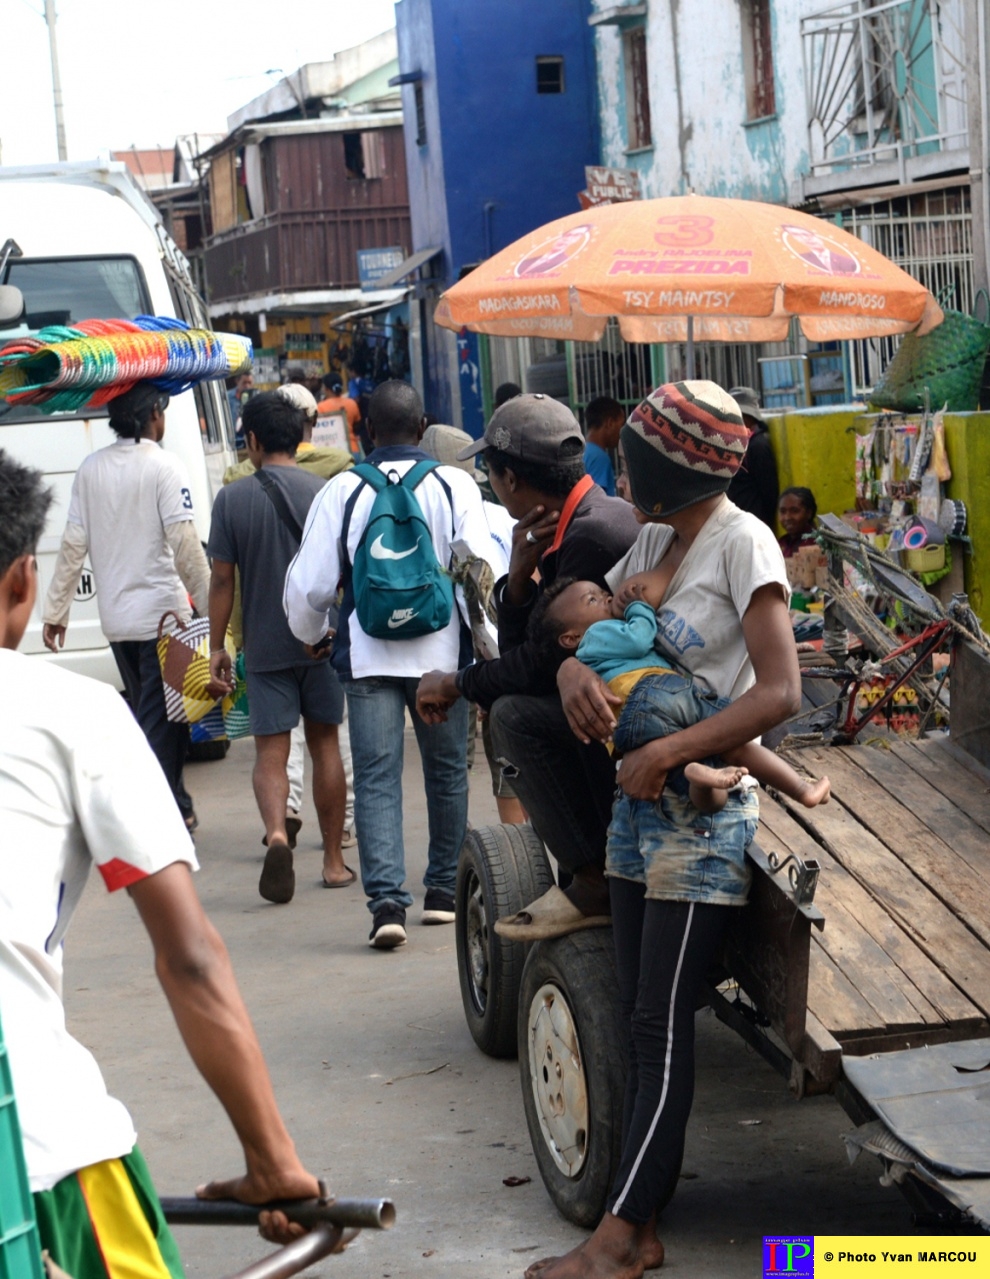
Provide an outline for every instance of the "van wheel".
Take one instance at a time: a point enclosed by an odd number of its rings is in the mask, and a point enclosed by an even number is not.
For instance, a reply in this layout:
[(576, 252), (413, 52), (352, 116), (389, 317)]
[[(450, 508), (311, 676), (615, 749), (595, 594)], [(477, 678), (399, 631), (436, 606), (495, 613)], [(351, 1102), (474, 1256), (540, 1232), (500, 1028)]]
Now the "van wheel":
[(493, 932), (496, 920), (516, 913), (553, 886), (553, 875), (542, 843), (530, 825), (502, 825), (470, 829), (461, 852), (457, 873), (455, 938), (462, 999), (467, 1024), (477, 1046), (489, 1056), (503, 1058), (517, 1055), (517, 1013), (519, 990), (527, 944), (503, 939)]
[(596, 928), (533, 944), (524, 969), (519, 998), (518, 1036), (522, 1093), (530, 1138), (544, 1184), (556, 1207), (568, 1221), (583, 1227), (594, 1227), (602, 1217), (621, 1156), (622, 1112), (627, 1065), (620, 1023), (614, 949), (610, 928)]

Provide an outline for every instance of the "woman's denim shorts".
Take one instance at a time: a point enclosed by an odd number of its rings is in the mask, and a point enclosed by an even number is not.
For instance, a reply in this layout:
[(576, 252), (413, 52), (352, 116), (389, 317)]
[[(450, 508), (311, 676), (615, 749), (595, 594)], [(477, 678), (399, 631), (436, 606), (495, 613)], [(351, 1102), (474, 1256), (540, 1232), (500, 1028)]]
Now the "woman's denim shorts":
[[(695, 901), (718, 905), (744, 905), (747, 899), (751, 874), (744, 852), (756, 834), (759, 806), (755, 788), (730, 792), (725, 808), (714, 814), (701, 813), (691, 802), (682, 769), (670, 774), (659, 802), (631, 799), (618, 789), (608, 834), (606, 874), (646, 884), (646, 897), (662, 900)], [(707, 718), (727, 706), (729, 701), (702, 693), (687, 677), (676, 675), (646, 677), (635, 686), (622, 712), (615, 734), (616, 747), (624, 752)]]

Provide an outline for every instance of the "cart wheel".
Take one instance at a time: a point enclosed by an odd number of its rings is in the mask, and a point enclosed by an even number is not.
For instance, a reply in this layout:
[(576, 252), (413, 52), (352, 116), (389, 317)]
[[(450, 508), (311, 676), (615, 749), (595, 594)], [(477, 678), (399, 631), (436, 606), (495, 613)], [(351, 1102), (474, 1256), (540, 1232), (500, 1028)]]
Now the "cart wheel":
[(591, 1227), (599, 1222), (620, 1161), (623, 1100), (627, 1065), (620, 1023), (612, 930), (601, 927), (534, 944), (527, 959), (520, 990), (518, 1030), (522, 1092), (531, 1142), (547, 1192), (564, 1217), (578, 1226)]
[(462, 1000), (468, 1027), (478, 1047), (489, 1056), (503, 1058), (517, 1055), (517, 1011), (519, 988), (527, 944), (499, 938), (493, 931), (496, 919), (516, 913), (552, 886), (553, 878), (543, 844), (529, 825), (503, 825), (470, 829), (460, 855), (456, 887), (456, 945)]

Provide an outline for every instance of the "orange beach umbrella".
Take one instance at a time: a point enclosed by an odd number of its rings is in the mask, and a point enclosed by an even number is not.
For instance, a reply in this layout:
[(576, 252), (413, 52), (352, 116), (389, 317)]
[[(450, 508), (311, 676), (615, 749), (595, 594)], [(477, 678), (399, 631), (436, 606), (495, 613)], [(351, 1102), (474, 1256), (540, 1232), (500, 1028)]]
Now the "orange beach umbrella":
[(792, 209), (751, 201), (690, 195), (594, 207), (548, 223), (489, 258), (444, 294), (434, 318), (442, 325), (503, 336), (541, 336), (593, 341), (602, 336), (608, 317), (617, 317), (623, 338), (631, 342), (766, 342), (786, 340), (792, 316), (798, 316), (806, 338), (818, 342), (927, 331), (942, 321), (942, 312), (928, 290), (879, 252), (833, 224)]

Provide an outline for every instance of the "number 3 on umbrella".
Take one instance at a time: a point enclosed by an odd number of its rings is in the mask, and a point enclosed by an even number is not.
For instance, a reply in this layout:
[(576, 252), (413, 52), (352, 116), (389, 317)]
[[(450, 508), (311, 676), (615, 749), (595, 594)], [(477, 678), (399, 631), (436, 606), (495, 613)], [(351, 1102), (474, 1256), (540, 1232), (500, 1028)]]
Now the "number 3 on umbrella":
[(710, 243), (713, 238), (713, 218), (699, 215), (685, 215), (681, 216), (665, 216), (657, 219), (657, 224), (661, 229), (654, 233), (654, 238), (659, 245), (670, 247), (698, 247)]

